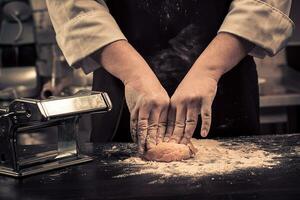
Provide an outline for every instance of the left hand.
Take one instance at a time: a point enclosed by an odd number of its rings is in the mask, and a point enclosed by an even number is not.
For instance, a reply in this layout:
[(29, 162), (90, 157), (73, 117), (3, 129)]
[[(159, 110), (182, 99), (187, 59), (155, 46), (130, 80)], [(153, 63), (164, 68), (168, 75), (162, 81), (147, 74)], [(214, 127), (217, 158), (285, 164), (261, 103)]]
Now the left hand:
[(211, 111), (212, 104), (217, 90), (217, 81), (205, 74), (200, 75), (198, 74), (188, 73), (179, 85), (171, 98), (168, 116), (168, 125), (164, 140), (166, 142), (172, 142), (177, 143), (188, 144), (190, 141), (196, 128), (198, 119), (198, 115), (201, 114), (202, 123), (201, 128), (201, 136), (206, 137), (210, 129), (211, 123), (212, 112)]
[(212, 116), (211, 111), (211, 107), (217, 91), (217, 83), (221, 76), (239, 63), (250, 51), (254, 46), (252, 43), (239, 37), (229, 33), (222, 33), (224, 32), (218, 34), (201, 54), (196, 61), (180, 84), (171, 98), (171, 101), (168, 114), (168, 125), (164, 140), (165, 141), (180, 143), (189, 144), (192, 136), (197, 124), (198, 115), (201, 114), (202, 123), (201, 130), (201, 136), (206, 137), (210, 129)]

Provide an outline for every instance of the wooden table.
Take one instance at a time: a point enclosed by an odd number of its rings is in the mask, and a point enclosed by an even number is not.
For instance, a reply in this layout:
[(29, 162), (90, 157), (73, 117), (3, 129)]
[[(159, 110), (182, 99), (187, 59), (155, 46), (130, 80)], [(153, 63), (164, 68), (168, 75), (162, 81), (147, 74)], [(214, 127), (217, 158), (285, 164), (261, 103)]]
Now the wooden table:
[(126, 152), (113, 155), (109, 157), (103, 152), (115, 145), (124, 150), (134, 148), (133, 144), (85, 144), (84, 146), (87, 153), (95, 157), (93, 162), (67, 168), (33, 176), (22, 179), (16, 179), (8, 177), (0, 177), (0, 200), (11, 199), (37, 200), (50, 199), (144, 199), (223, 199), (229, 200), (238, 199), (270, 199), (274, 200), (281, 199), (300, 199), (300, 134), (291, 134), (289, 135), (274, 135), (242, 137), (218, 139), (227, 142), (246, 142), (255, 143), (263, 149), (270, 152), (279, 153), (284, 156), (280, 159), (281, 164), (273, 169), (256, 169), (237, 171), (233, 173), (224, 175), (205, 176), (196, 180), (191, 183), (188, 178), (180, 177), (174, 177), (163, 183), (148, 184), (157, 178), (155, 175), (139, 175), (122, 178), (112, 178), (115, 176), (123, 173), (123, 168), (119, 165), (114, 164), (116, 160), (125, 158), (129, 156)]

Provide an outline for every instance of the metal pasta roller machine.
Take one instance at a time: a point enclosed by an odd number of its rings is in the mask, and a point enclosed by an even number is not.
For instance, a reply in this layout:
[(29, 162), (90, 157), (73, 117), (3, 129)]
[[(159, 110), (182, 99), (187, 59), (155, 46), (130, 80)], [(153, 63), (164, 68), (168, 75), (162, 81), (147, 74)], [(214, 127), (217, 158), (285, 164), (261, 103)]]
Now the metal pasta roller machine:
[[(63, 167), (90, 161), (93, 159), (81, 153), (77, 138), (78, 130), (79, 120), (82, 115), (109, 111), (112, 107), (111, 101), (106, 93), (90, 91), (80, 91), (73, 96), (65, 97), (55, 97), (45, 100), (38, 100), (26, 98), (17, 99), (10, 103), (8, 107), (0, 110), (0, 174), (16, 177), (21, 177)], [(57, 143), (55, 139), (54, 149), (36, 152), (25, 156), (22, 154), (24, 150), (18, 142), (18, 137), (19, 133), (36, 132), (46, 128), (55, 128), (57, 136)]]

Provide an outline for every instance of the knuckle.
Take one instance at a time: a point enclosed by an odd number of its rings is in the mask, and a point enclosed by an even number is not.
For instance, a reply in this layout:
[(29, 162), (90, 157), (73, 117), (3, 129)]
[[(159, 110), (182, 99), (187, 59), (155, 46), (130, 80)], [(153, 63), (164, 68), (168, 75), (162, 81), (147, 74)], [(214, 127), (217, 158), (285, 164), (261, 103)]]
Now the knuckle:
[(168, 121), (167, 123), (167, 127), (174, 127), (175, 126), (175, 122), (173, 121)]
[(211, 109), (209, 108), (203, 108), (201, 112), (201, 115), (204, 117), (209, 117), (210, 119), (211, 115)]
[(201, 100), (201, 96), (194, 94), (190, 94), (190, 95), (186, 97), (186, 101), (190, 103), (196, 103), (200, 101)]
[(175, 127), (180, 128), (184, 128), (185, 126), (185, 122), (179, 121), (175, 121)]
[(147, 107), (148, 108), (152, 107), (155, 103), (156, 102), (156, 98), (153, 96), (145, 96), (143, 99), (142, 103), (141, 104), (143, 107)]
[(166, 107), (169, 106), (170, 100), (168, 99), (152, 96), (152, 97), (147, 98), (144, 103), (144, 105), (145, 105), (156, 108), (162, 107)]
[(158, 124), (154, 122), (155, 123), (149, 123), (148, 128), (147, 126), (148, 130), (157, 130), (158, 126)]
[(171, 106), (172, 104), (177, 105), (181, 105), (186, 103), (190, 103), (195, 104), (200, 102), (202, 98), (201, 96), (195, 94), (191, 94), (187, 96), (179, 96), (172, 98), (171, 99)]
[(144, 139), (145, 140), (147, 136), (144, 131), (139, 130), (137, 133), (138, 139), (140, 143), (144, 143)]
[(165, 108), (163, 107), (168, 107), (170, 102), (170, 100), (168, 99), (162, 99), (158, 100), (157, 104), (158, 102), (158, 106), (162, 107)]
[(138, 123), (138, 129), (142, 131), (147, 129), (148, 125), (148, 123), (146, 119), (141, 119), (143, 120), (139, 120)]
[(145, 100), (145, 104), (150, 106), (154, 106), (156, 103), (156, 98), (152, 96), (150, 97), (149, 97)]
[(203, 98), (204, 100), (207, 104), (207, 105), (211, 106), (214, 99), (214, 96), (210, 95), (206, 96)]
[(192, 126), (193, 125), (197, 125), (197, 120), (193, 119), (190, 119), (186, 120), (186, 125)]
[(183, 98), (180, 96), (172, 96), (171, 99), (171, 105), (175, 105), (180, 104), (183, 102)]
[(158, 125), (160, 128), (165, 128), (167, 126), (167, 122), (159, 122)]
[(211, 119), (211, 115), (209, 114), (202, 114), (202, 119), (206, 121), (210, 120)]

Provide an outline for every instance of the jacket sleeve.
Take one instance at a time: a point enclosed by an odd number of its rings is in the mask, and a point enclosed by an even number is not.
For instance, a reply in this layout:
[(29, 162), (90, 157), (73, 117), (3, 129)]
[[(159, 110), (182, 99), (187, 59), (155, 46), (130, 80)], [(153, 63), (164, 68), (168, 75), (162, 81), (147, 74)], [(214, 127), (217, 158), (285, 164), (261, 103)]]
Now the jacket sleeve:
[(227, 32), (243, 38), (255, 44), (255, 46), (249, 54), (256, 57), (262, 58), (266, 56), (273, 56), (282, 49), (286, 45), (287, 41), (291, 36), (294, 28), (294, 24), (289, 17), (290, 10), (292, 1), (290, 0), (233, 0), (228, 13), (223, 22), (218, 32)]
[(108, 8), (103, 0), (47, 0), (46, 2), (49, 13), (56, 35), (56, 40), (66, 59), (69, 65), (75, 68), (80, 68), (81, 66), (85, 73), (91, 72), (100, 67), (98, 62), (93, 58), (92, 54), (106, 45), (118, 40), (127, 40), (116, 23), (116, 22), (110, 14)]

